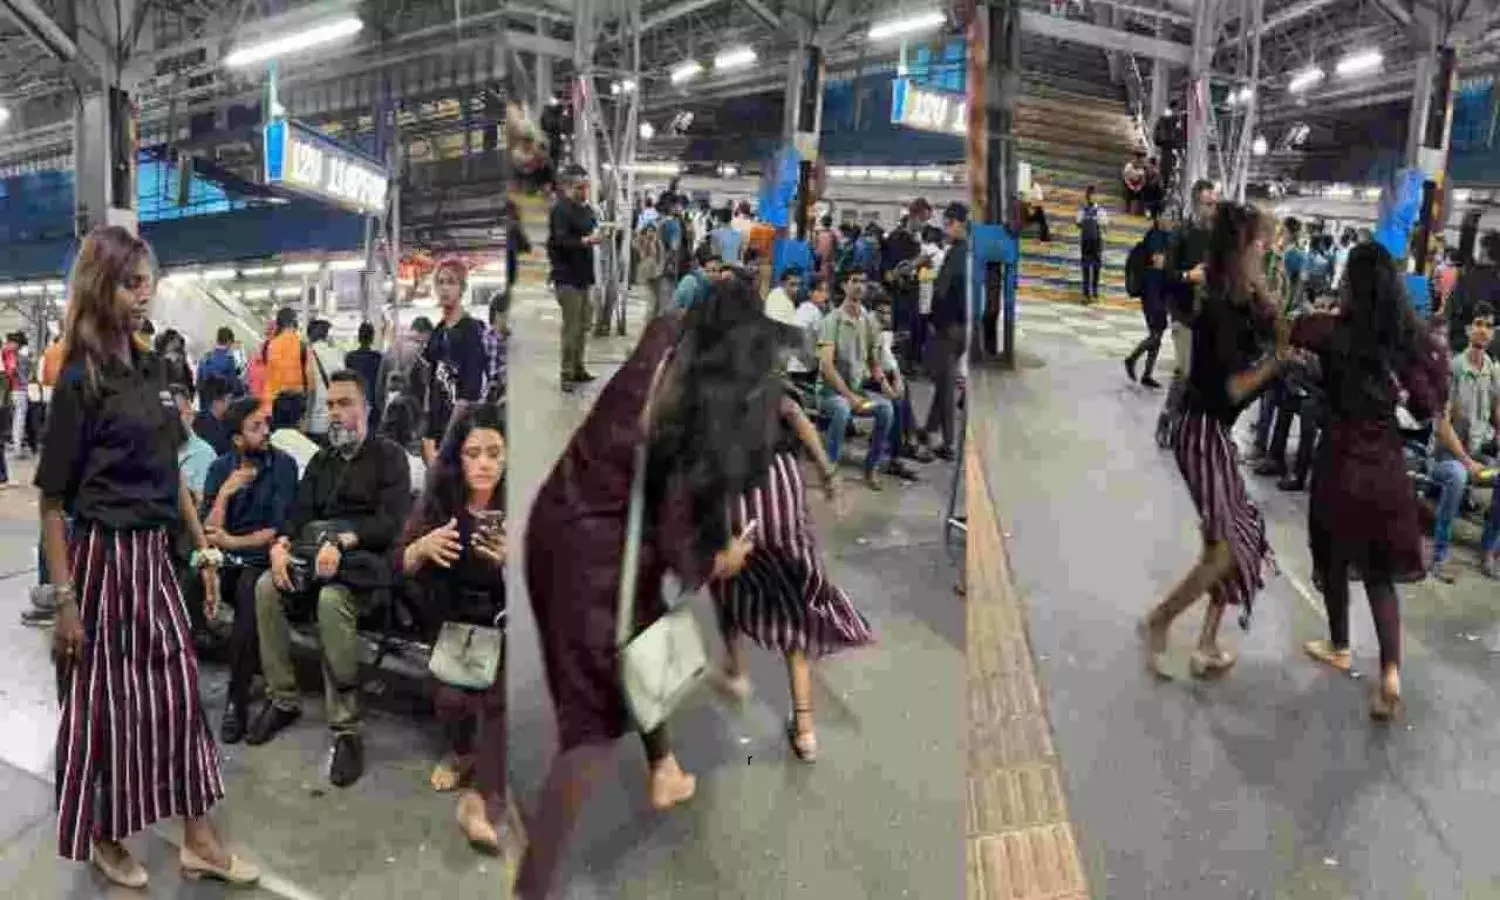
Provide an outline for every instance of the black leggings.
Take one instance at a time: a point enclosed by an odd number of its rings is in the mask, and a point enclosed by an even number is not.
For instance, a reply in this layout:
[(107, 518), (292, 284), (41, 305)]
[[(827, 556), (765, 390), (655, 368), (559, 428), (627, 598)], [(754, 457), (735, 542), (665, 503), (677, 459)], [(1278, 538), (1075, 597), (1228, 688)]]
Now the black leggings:
[[(1401, 628), (1398, 597), (1390, 576), (1383, 574), (1366, 575), (1363, 584), (1369, 602), (1378, 640), (1382, 672), (1389, 665), (1399, 666), (1401, 654)], [(1349, 649), (1349, 626), (1350, 584), (1348, 561), (1343, 559), (1334, 559), (1321, 576), (1323, 594), (1328, 618), (1331, 643), (1337, 650)]]

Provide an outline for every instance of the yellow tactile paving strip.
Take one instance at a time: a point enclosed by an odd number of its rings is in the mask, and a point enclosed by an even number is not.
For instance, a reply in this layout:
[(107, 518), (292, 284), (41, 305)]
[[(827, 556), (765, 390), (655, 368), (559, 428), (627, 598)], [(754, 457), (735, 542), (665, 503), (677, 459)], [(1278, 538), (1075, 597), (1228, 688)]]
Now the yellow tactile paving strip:
[(967, 559), (967, 646), (970, 723), (968, 735), (967, 900), (1088, 900), (1089, 891), (1066, 802), (1064, 783), (1047, 713), (1046, 700), (1038, 684), (1021, 601), (1014, 588), (1006, 545), (977, 447), (988, 445), (988, 423), (971, 421), (966, 459)]

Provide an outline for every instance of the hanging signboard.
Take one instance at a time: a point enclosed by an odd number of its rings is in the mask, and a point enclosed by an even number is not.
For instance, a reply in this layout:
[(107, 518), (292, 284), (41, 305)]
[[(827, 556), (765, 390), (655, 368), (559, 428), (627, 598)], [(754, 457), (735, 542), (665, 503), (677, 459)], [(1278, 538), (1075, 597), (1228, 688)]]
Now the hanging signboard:
[(389, 190), (389, 179), (385, 166), (319, 134), (315, 130), (286, 119), (274, 119), (265, 126), (265, 182), (320, 199), (364, 215), (373, 216), (385, 215)]
[(963, 136), (968, 133), (968, 101), (966, 95), (928, 89), (916, 86), (910, 79), (898, 78), (893, 80), (892, 123), (917, 130)]

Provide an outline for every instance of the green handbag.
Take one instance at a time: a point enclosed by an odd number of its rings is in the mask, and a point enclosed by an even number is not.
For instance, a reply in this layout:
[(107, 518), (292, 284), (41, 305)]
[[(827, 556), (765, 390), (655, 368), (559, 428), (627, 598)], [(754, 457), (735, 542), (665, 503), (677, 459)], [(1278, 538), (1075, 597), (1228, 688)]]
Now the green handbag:
[(486, 690), (494, 685), (501, 666), (503, 654), (503, 632), (500, 628), (450, 621), (443, 624), (429, 659), (429, 671), (438, 681), (453, 687), (468, 690)]

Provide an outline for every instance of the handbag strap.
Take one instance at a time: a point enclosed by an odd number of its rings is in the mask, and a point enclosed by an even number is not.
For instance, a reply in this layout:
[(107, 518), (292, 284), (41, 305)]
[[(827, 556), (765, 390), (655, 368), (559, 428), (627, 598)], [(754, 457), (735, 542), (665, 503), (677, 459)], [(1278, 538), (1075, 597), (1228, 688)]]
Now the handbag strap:
[[(629, 642), (634, 633), (636, 595), (638, 583), (640, 550), (643, 538), (646, 471), (649, 453), (649, 438), (643, 438), (635, 446), (631, 492), (627, 517), (627, 533), (622, 555), (620, 579), (617, 598), (616, 645), (622, 648)], [(645, 409), (650, 410), (663, 370), (673, 354), (669, 353), (657, 366), (648, 393)]]

